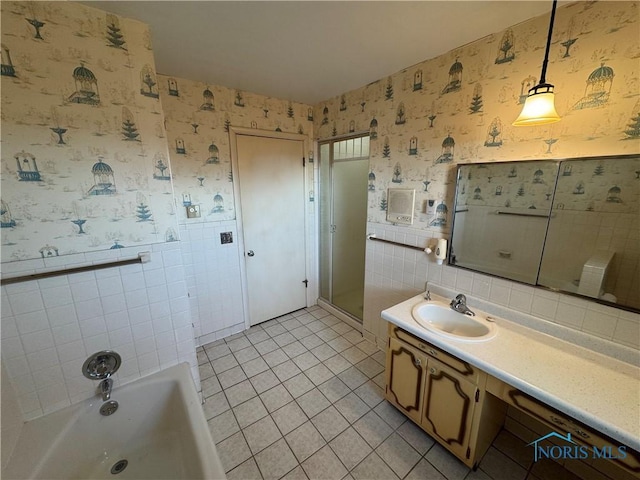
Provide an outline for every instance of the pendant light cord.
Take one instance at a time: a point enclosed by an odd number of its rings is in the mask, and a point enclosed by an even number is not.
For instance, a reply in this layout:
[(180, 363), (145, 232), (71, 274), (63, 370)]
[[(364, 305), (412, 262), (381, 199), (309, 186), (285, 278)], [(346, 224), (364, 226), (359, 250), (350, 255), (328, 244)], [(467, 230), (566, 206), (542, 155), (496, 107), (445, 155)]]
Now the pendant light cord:
[(539, 84), (546, 84), (546, 73), (550, 48), (556, 10), (557, 0), (553, 0), (553, 2), (550, 21), (547, 41), (544, 59), (541, 72), (541, 76)]

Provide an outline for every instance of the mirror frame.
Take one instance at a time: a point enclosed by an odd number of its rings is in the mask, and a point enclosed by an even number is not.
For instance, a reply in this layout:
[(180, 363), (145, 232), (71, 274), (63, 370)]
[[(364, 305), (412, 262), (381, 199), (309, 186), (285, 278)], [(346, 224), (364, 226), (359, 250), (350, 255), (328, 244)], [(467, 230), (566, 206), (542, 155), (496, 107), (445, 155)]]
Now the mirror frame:
[[(544, 255), (551, 218), (553, 214), (556, 198), (558, 180), (561, 174), (563, 162), (581, 160), (600, 160), (605, 161), (619, 159), (640, 159), (640, 154), (622, 154), (618, 155), (561, 158), (551, 159), (534, 159), (508, 160), (496, 162), (479, 162), (458, 164), (456, 170), (456, 183), (454, 196), (452, 224), (447, 254), (447, 265), (469, 271), (526, 285), (530, 287), (567, 295), (630, 312), (640, 313), (640, 309), (634, 307), (589, 296), (579, 293), (539, 284), (540, 272)], [(456, 222), (456, 212), (458, 208), (458, 191), (460, 187), (460, 169), (468, 166), (487, 165), (528, 163), (537, 162), (555, 162), (558, 166), (553, 186), (553, 193), (551, 199), (551, 206), (546, 220), (545, 237), (542, 246), (542, 251), (536, 274), (535, 283), (531, 283), (463, 266), (451, 262), (453, 246), (453, 238)], [(639, 171), (635, 174), (640, 175)]]

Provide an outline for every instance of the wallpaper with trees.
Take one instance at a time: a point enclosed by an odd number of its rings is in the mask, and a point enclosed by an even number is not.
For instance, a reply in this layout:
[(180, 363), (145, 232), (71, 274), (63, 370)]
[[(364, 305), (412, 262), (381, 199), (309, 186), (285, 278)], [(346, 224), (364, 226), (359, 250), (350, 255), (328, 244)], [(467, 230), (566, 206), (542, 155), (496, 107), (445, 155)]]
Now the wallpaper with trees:
[[(408, 68), (358, 89), (330, 99), (316, 106), (315, 130), (320, 138), (369, 129), (371, 136), (371, 164), (368, 218), (370, 222), (385, 223), (386, 189), (393, 185), (416, 189), (416, 221), (412, 228), (432, 229), (438, 237), (449, 230), (455, 186), (455, 164), (462, 163), (562, 158), (635, 153), (640, 152), (640, 79), (639, 4), (635, 2), (575, 2), (557, 9), (546, 80), (555, 85), (557, 109), (562, 118), (559, 123), (535, 127), (515, 127), (511, 125), (520, 112), (527, 91), (539, 81), (549, 23), (549, 14), (529, 20)], [(427, 203), (439, 207), (427, 214)]]
[(2, 261), (6, 262), (177, 240), (177, 229), (166, 135), (149, 29), (145, 24), (71, 2), (8, 2), (2, 2), (2, 82), (1, 223)]
[[(178, 219), (179, 223), (212, 222), (236, 219), (233, 192), (233, 178), (228, 130), (232, 126), (308, 135), (311, 143), (313, 128), (313, 109), (309, 105), (185, 79), (159, 75), (159, 87), (165, 115), (173, 177), (178, 208)], [(200, 208), (200, 217), (187, 219), (185, 206), (196, 205)], [(314, 169), (307, 169), (307, 174), (311, 176)]]

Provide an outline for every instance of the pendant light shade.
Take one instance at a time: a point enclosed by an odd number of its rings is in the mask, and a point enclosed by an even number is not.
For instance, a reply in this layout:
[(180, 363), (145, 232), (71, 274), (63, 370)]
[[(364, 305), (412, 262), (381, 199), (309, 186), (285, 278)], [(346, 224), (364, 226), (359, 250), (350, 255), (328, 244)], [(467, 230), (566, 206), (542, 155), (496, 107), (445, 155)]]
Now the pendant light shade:
[(512, 125), (517, 126), (541, 125), (548, 124), (562, 120), (556, 111), (554, 100), (553, 85), (544, 83), (546, 84), (540, 84), (530, 89), (521, 113)]
[(512, 125), (516, 126), (528, 126), (549, 124), (562, 120), (555, 109), (554, 94), (554, 86), (546, 82), (546, 71), (555, 15), (557, 0), (553, 0), (553, 3), (546, 47), (545, 55), (542, 67), (541, 75), (539, 84), (530, 89), (522, 110), (519, 116)]

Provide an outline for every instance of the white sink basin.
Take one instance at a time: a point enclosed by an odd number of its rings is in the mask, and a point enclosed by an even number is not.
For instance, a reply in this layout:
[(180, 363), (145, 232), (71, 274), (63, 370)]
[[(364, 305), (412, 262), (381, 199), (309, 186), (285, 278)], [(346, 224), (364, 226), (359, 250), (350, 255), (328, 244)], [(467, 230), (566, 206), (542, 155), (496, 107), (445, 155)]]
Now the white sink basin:
[(471, 316), (460, 313), (453, 310), (447, 304), (435, 301), (425, 301), (416, 305), (412, 310), (412, 316), (419, 325), (428, 330), (436, 334), (448, 338), (468, 342), (479, 342), (488, 340), (494, 337), (497, 333), (497, 329), (495, 324), (479, 316)]

